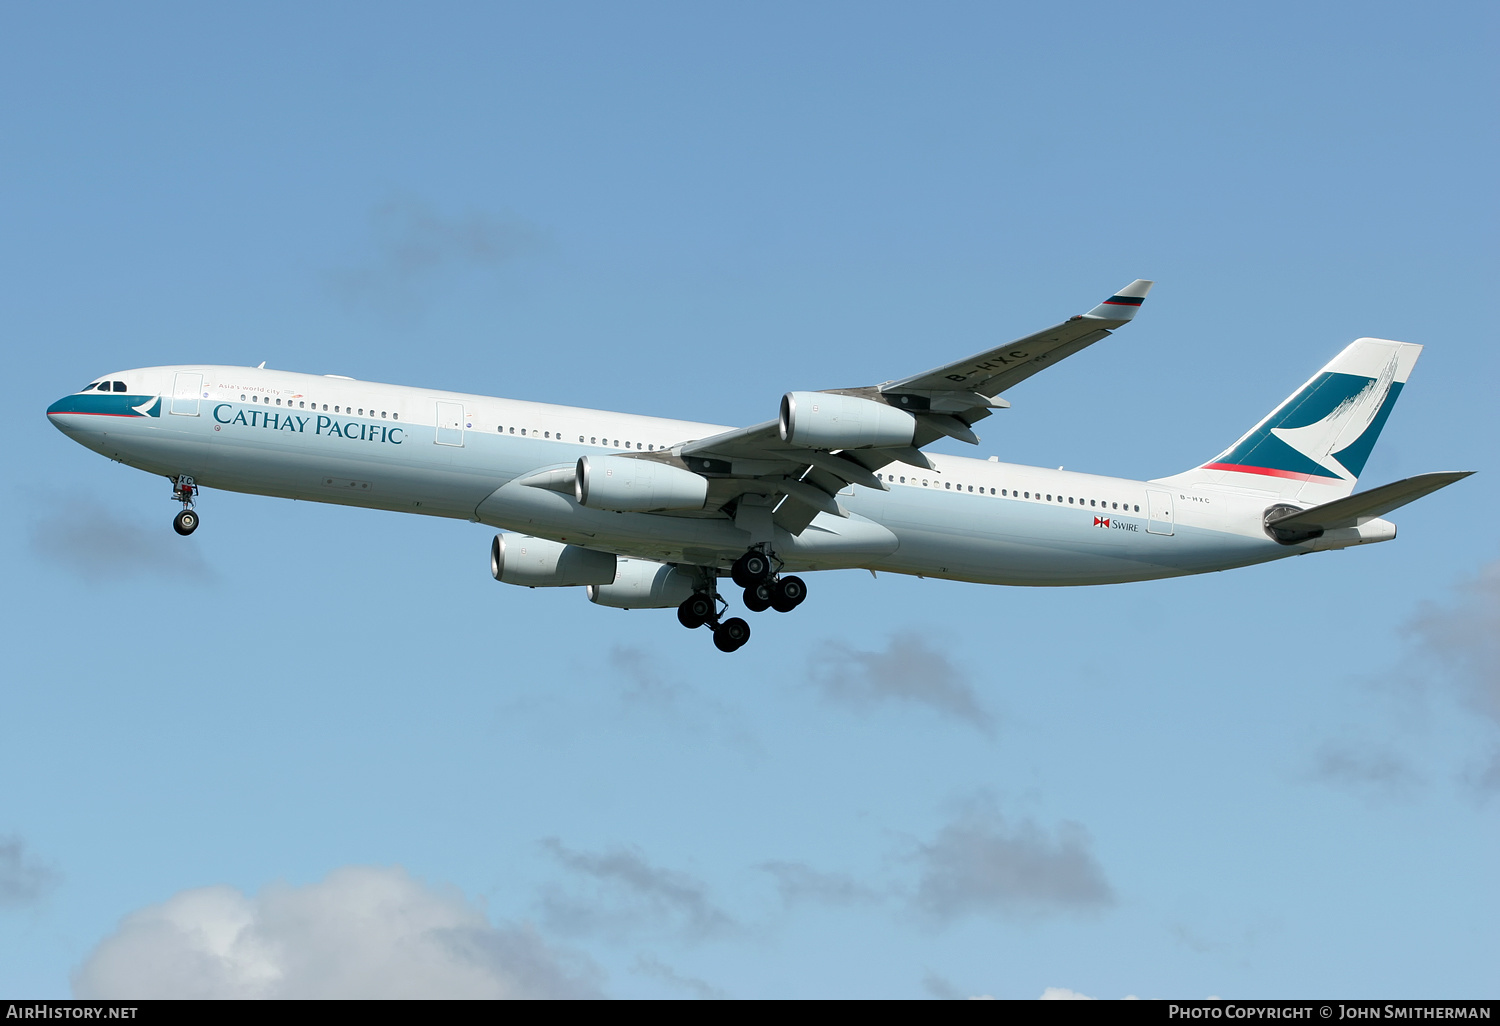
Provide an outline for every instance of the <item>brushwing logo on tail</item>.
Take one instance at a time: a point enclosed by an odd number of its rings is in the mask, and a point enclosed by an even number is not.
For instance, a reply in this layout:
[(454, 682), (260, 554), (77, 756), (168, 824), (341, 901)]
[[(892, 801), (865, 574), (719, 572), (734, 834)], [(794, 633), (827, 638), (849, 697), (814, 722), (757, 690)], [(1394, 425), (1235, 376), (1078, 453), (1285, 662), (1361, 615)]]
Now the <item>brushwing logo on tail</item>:
[(1361, 473), (1375, 442), (1403, 386), (1396, 379), (1399, 358), (1394, 353), (1376, 378), (1328, 371), (1319, 375), (1237, 444), (1203, 468), (1298, 479), (1353, 482)]

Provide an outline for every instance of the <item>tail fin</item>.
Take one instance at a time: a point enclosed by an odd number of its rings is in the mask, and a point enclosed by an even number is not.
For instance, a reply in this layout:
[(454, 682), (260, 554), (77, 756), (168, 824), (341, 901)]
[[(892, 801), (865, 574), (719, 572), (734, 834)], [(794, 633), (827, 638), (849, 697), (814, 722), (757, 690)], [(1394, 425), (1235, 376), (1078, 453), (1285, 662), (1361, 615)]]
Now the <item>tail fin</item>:
[(1351, 494), (1377, 439), (1422, 349), (1421, 345), (1363, 337), (1350, 344), (1310, 380), (1225, 451), (1195, 469), (1168, 479), (1176, 483), (1234, 484), (1272, 491), (1286, 498), (1319, 504)]

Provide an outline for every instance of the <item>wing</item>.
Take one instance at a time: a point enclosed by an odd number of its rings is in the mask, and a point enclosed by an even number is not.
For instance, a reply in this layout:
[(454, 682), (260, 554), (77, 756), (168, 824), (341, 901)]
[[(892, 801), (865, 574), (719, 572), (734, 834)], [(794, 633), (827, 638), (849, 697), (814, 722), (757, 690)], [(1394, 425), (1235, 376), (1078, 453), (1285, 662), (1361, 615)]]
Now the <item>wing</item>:
[(966, 359), (879, 386), (881, 393), (976, 393), (981, 396), (996, 396), (1036, 373), (1098, 341), (1132, 319), (1154, 282), (1136, 280), (1085, 314), (1076, 315), (1061, 323)]
[(820, 512), (846, 516), (836, 496), (854, 485), (887, 490), (877, 470), (897, 462), (937, 472), (921, 449), (941, 437), (951, 437), (978, 444), (971, 424), (1010, 404), (998, 396), (1019, 382), (1100, 340), (1132, 319), (1154, 282), (1138, 279), (1084, 314), (964, 360), (875, 386), (830, 390), (824, 394), (850, 397), (893, 407), (911, 415), (917, 423), (908, 443), (841, 446), (802, 442), (787, 437), (785, 406), (782, 418), (685, 443), (665, 453), (648, 454), (641, 458), (667, 460), (707, 477), (711, 483), (708, 510), (734, 514), (744, 502), (773, 508), (775, 523), (796, 535)]

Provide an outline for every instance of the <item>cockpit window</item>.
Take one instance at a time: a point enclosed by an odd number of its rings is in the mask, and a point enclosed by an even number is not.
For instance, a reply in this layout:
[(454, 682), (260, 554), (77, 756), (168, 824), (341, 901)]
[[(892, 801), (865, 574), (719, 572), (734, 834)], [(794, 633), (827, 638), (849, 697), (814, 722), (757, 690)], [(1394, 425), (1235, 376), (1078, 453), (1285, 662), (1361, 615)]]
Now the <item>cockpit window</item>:
[(95, 389), (99, 383), (97, 382), (93, 382), (80, 389), (80, 392), (84, 392)]
[(121, 381), (114, 381), (112, 384), (113, 391), (122, 393), (127, 391), (125, 383)]

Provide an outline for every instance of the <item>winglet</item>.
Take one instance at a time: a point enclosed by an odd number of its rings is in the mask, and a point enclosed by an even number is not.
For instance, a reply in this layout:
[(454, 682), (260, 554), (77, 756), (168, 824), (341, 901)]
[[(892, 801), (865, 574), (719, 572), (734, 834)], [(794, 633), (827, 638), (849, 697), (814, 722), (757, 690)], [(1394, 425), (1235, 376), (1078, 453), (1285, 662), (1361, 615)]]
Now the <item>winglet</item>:
[(1132, 319), (1154, 283), (1153, 281), (1137, 279), (1091, 310), (1084, 317), (1103, 319), (1124, 323)]

